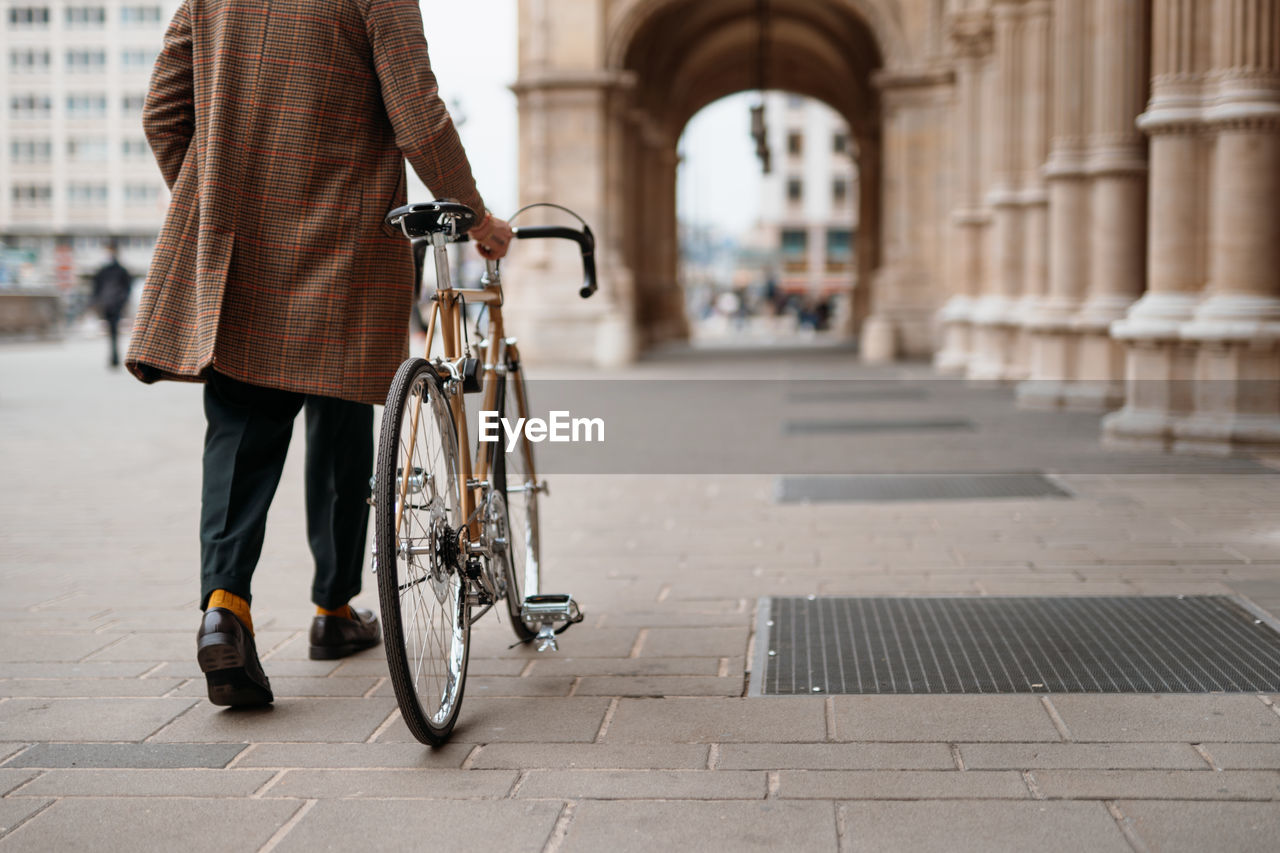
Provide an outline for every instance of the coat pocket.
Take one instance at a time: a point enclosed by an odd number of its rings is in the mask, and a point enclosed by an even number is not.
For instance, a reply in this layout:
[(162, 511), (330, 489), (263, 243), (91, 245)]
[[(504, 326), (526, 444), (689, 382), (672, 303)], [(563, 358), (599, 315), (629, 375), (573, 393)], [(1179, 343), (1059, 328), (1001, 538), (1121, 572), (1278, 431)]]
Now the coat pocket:
[(407, 191), (407, 178), (406, 167), (401, 160), (397, 182), (391, 196), (380, 208), (377, 212), (381, 228), (386, 235), (392, 237), (402, 237), (402, 232), (386, 223), (386, 215), (392, 210), (406, 203)]

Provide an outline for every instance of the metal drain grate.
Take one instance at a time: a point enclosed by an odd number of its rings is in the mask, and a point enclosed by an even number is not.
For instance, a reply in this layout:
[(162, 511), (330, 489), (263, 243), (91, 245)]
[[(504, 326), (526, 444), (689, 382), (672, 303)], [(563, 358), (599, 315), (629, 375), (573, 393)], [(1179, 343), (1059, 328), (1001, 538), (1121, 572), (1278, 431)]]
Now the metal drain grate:
[(848, 433), (882, 433), (936, 431), (960, 431), (971, 432), (976, 429), (972, 421), (957, 419), (903, 419), (901, 420), (811, 420), (786, 422), (784, 432), (789, 435), (802, 435)]
[(892, 475), (794, 476), (780, 478), (777, 492), (779, 501), (785, 503), (814, 502), (873, 502), (896, 501), (973, 500), (1019, 498), (1066, 498), (1072, 495), (1042, 474), (1025, 473), (1019, 474), (940, 475), (896, 474)]
[(760, 605), (749, 695), (1021, 693), (1137, 693), (1280, 692), (1280, 636), (1269, 617), (1239, 598), (1211, 597), (1113, 597), (765, 598)]

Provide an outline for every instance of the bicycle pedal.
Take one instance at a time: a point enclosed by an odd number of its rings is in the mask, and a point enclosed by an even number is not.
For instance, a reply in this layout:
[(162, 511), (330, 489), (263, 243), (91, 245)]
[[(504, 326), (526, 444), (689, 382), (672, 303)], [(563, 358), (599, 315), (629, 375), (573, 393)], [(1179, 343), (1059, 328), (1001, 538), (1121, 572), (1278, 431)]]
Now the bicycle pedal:
[(583, 615), (577, 603), (570, 594), (545, 594), (526, 597), (523, 603), (521, 613), (522, 618), (529, 626), (550, 626), (560, 622), (570, 625), (582, 621)]

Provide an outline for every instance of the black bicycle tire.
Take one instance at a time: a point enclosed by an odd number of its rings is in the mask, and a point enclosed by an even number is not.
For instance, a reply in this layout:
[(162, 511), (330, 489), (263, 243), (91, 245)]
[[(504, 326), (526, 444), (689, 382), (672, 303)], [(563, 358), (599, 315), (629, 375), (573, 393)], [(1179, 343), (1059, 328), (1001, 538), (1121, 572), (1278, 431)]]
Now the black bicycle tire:
[(377, 578), (387, 664), (398, 706), (407, 728), (422, 743), (437, 746), (448, 740), (457, 721), (464, 696), (470, 649), (470, 617), (465, 595), (460, 615), (463, 625), (464, 646), (457, 694), (451, 714), (442, 724), (433, 724), (420, 703), (408, 658), (400, 608), (399, 567), (395, 529), (397, 467), (400, 429), (410, 392), (421, 373), (436, 392), (440, 394), (440, 382), (433, 368), (424, 359), (410, 359), (403, 363), (392, 381), (382, 419), (375, 472), (376, 483), (375, 541), (378, 555), (392, 555), (388, 561), (385, 556), (378, 561)]
[[(507, 558), (503, 563), (507, 574), (507, 604), (512, 631), (519, 642), (528, 642), (536, 636), (537, 631), (526, 624), (522, 617), (523, 600), (526, 593), (524, 577), (517, 578), (513, 561)], [(506, 526), (509, 549), (515, 545), (515, 531), (511, 530), (509, 493), (506, 477), (506, 462), (505, 441), (494, 444), (494, 460), (491, 468), (493, 472), (493, 488), (500, 490), (504, 497), (504, 504), (507, 515)], [(497, 401), (499, 417), (504, 417), (506, 412), (506, 389), (508, 380), (521, 381), (523, 376), (518, 365), (508, 363), (506, 375), (498, 388), (498, 397)], [(518, 450), (526, 454), (527, 459), (532, 459), (532, 450), (525, 435), (520, 433)], [(537, 528), (537, 492), (532, 492), (526, 498), (535, 506), (531, 524)], [(538, 541), (538, 532), (534, 529), (535, 551)], [(526, 506), (525, 518), (530, 518)], [(540, 579), (540, 561), (539, 557), (539, 583)]]

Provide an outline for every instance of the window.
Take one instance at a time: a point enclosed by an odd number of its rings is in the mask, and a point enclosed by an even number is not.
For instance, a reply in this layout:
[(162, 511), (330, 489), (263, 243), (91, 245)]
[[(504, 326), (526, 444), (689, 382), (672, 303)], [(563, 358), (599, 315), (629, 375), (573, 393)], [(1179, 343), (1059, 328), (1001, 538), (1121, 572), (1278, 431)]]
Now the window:
[(16, 119), (27, 119), (48, 117), (51, 112), (52, 104), (50, 96), (44, 95), (24, 94), (26, 95), (11, 95), (10, 100), (10, 115)]
[(68, 6), (65, 10), (65, 21), (68, 28), (100, 28), (104, 26), (106, 18), (105, 7), (101, 6)]
[(833, 180), (832, 187), (832, 204), (838, 207), (843, 206), (848, 202), (849, 196), (849, 181), (841, 176)]
[(67, 96), (67, 113), (70, 118), (92, 118), (105, 116), (107, 108), (107, 98), (105, 94), (72, 94)]
[(834, 135), (832, 148), (834, 153), (839, 154), (844, 154), (848, 152), (849, 148), (849, 139), (847, 133), (839, 132)]
[(782, 229), (780, 237), (782, 259), (784, 272), (804, 272), (807, 268), (808, 233), (803, 229)]
[(144, 105), (146, 96), (142, 94), (136, 94), (134, 95), (127, 95), (123, 97), (122, 104), (123, 110), (126, 115), (129, 115), (141, 113)]
[(106, 203), (108, 195), (108, 188), (106, 184), (88, 183), (71, 183), (68, 187), (68, 197), (70, 202), (74, 204), (92, 204), (101, 205)]
[(826, 237), (826, 267), (829, 272), (841, 272), (849, 270), (852, 266), (854, 258), (853, 241), (853, 232), (849, 229), (828, 229)]
[(151, 184), (127, 184), (124, 189), (125, 203), (131, 206), (153, 205), (160, 199), (160, 190), (158, 186)]
[(148, 70), (154, 65), (157, 55), (156, 50), (140, 49), (127, 49), (122, 54), (122, 65), (128, 71)]
[(21, 184), (11, 187), (11, 197), (15, 207), (37, 207), (50, 205), (52, 198), (52, 190), (49, 184)]
[(789, 155), (794, 156), (799, 156), (803, 154), (803, 133), (793, 131), (788, 134), (787, 141), (787, 147)]
[(121, 11), (121, 22), (127, 26), (143, 26), (160, 23), (162, 19), (161, 7), (157, 5), (132, 5), (123, 7)]
[(110, 148), (108, 140), (95, 138), (72, 138), (67, 145), (67, 153), (70, 160), (81, 162), (102, 162), (110, 159)]
[(37, 6), (20, 6), (9, 8), (9, 24), (15, 28), (47, 28), (49, 23), (49, 8)]
[(803, 255), (807, 250), (807, 231), (800, 229), (783, 229), (781, 233), (781, 249), (784, 256), (791, 255)]
[(39, 163), (50, 162), (52, 155), (52, 142), (47, 139), (25, 139), (21, 140), (10, 140), (10, 158), (13, 163)]
[(66, 58), (68, 71), (72, 73), (99, 73), (104, 70), (106, 62), (105, 51), (94, 49), (76, 49), (67, 51)]
[(151, 154), (151, 150), (145, 138), (140, 137), (124, 139), (122, 143), (122, 152), (125, 159), (130, 160), (141, 160), (150, 158)]
[(803, 183), (802, 179), (793, 177), (787, 180), (787, 197), (789, 202), (797, 203), (803, 200)]
[(129, 252), (150, 253), (154, 251), (155, 245), (155, 241), (153, 237), (139, 236), (127, 236), (118, 238), (117, 243), (120, 250)]
[(18, 49), (10, 51), (10, 69), (12, 73), (21, 74), (48, 72), (50, 67), (50, 52), (46, 49)]

